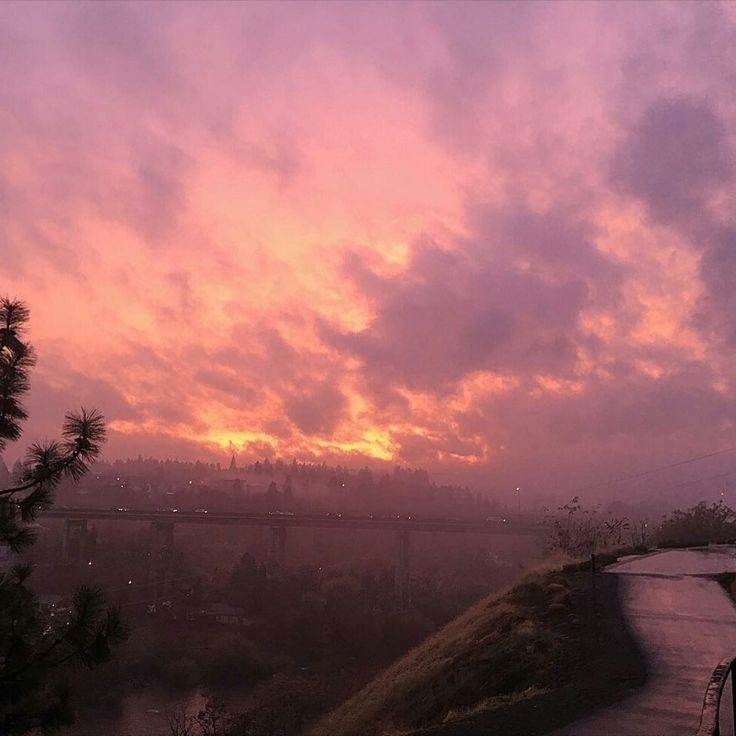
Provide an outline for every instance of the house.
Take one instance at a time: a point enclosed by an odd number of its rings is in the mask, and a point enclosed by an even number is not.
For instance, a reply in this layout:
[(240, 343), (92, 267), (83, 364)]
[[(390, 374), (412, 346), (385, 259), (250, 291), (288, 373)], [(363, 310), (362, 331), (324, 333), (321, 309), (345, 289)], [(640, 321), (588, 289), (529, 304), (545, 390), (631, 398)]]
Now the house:
[(209, 616), (219, 623), (229, 625), (244, 625), (246, 621), (244, 617), (245, 612), (243, 608), (239, 607), (233, 607), (226, 604), (215, 603), (211, 606), (208, 611)]
[(40, 594), (36, 596), (39, 608), (44, 615), (53, 615), (55, 609), (60, 608), (64, 596), (52, 594)]
[(45, 623), (44, 634), (51, 634), (54, 630), (58, 631), (66, 626), (72, 613), (72, 609), (69, 603), (68, 599), (64, 599), (62, 595), (48, 594), (38, 594), (36, 599), (39, 609)]

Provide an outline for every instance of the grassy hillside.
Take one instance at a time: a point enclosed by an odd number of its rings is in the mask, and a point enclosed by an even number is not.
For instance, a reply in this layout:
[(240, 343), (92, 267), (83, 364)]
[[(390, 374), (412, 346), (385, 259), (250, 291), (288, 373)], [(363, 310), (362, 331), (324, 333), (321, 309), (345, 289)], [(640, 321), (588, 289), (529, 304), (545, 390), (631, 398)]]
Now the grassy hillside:
[(446, 734), (501, 733), (505, 735), (542, 733), (575, 718), (587, 710), (621, 695), (628, 688), (641, 684), (644, 674), (642, 660), (620, 616), (615, 575), (598, 575), (593, 589), (591, 573), (574, 566), (536, 571), (507, 591), (485, 598), (388, 668), (385, 672), (315, 726), (311, 736), (368, 736), (412, 732)]

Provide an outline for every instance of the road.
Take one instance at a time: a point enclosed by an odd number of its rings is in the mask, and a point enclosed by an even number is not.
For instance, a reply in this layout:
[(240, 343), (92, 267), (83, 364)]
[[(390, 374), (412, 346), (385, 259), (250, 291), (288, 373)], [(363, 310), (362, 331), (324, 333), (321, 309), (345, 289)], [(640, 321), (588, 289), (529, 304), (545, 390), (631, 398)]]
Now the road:
[(607, 573), (619, 575), (623, 611), (647, 659), (648, 680), (644, 687), (630, 697), (593, 715), (553, 732), (555, 736), (693, 736), (697, 731), (706, 687), (715, 667), (725, 656), (736, 656), (736, 608), (722, 587), (709, 576), (724, 572), (736, 572), (736, 559), (733, 548), (720, 548), (712, 551), (696, 550), (671, 550), (624, 560), (608, 568)]

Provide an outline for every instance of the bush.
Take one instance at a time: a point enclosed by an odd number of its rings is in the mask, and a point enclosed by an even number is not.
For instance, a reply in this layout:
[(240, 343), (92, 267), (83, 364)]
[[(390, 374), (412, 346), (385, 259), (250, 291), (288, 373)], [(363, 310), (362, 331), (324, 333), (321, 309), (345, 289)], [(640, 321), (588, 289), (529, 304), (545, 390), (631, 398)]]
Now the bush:
[(677, 510), (663, 520), (657, 533), (657, 538), (660, 546), (680, 547), (689, 546), (700, 546), (709, 543), (721, 543), (729, 541), (736, 537), (736, 512), (722, 502), (714, 503), (709, 506), (704, 502), (700, 503), (688, 510)]

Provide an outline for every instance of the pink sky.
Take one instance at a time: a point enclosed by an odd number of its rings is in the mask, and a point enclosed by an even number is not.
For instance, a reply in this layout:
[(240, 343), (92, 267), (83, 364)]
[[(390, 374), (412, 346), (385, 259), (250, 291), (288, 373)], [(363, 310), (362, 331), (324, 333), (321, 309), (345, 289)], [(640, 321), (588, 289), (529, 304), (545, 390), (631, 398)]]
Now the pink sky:
[(571, 485), (735, 445), (736, 235), (733, 206), (736, 117), (736, 15), (733, 5), (712, 3), (363, 3), (173, 4), (0, 4), (0, 292), (24, 298), (32, 306), (32, 339), (39, 353), (25, 440), (55, 434), (64, 411), (82, 404), (99, 406), (110, 421), (109, 458), (131, 454), (228, 459), (230, 454), (329, 459), (354, 464), (373, 459), (420, 466), (486, 487)]

